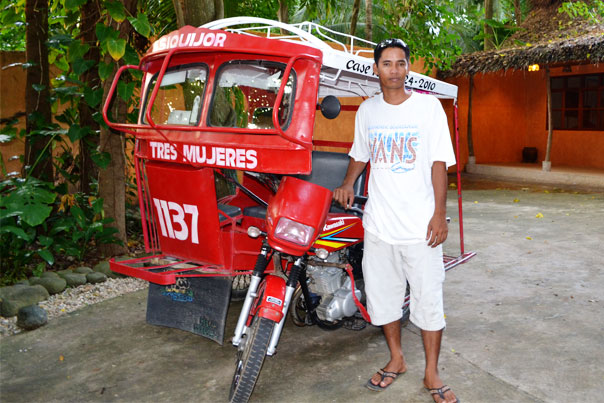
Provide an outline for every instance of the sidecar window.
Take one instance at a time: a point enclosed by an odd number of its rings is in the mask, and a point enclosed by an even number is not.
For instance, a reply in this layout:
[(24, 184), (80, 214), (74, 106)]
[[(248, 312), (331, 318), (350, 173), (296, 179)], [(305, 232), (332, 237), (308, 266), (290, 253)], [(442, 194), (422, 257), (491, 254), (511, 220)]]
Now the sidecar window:
[[(208, 69), (206, 65), (200, 64), (186, 65), (168, 69), (164, 75), (158, 93), (152, 106), (151, 115), (153, 122), (160, 125), (173, 125), (194, 126), (198, 125), (201, 116), (203, 95), (206, 83)], [(157, 83), (158, 73), (152, 78), (147, 90), (143, 119), (146, 124), (146, 111), (153, 91)]]
[[(228, 62), (221, 66), (218, 72), (209, 117), (209, 126), (257, 129), (270, 129), (274, 128), (272, 117), (274, 105), (281, 85), (285, 68), (285, 64), (277, 62), (243, 60)], [(290, 122), (295, 92), (295, 73), (292, 68), (288, 79), (278, 113), (279, 124), (282, 129), (286, 129)]]

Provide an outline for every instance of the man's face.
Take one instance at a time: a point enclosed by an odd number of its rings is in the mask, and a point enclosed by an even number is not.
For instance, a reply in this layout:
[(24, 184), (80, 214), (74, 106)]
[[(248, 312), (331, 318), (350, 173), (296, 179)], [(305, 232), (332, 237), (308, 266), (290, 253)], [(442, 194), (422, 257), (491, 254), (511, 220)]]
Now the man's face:
[(405, 56), (405, 52), (401, 49), (396, 47), (390, 47), (383, 50), (378, 64), (373, 66), (375, 73), (379, 76), (380, 84), (383, 89), (399, 89), (404, 87), (405, 78), (409, 71), (409, 67), (408, 62)]

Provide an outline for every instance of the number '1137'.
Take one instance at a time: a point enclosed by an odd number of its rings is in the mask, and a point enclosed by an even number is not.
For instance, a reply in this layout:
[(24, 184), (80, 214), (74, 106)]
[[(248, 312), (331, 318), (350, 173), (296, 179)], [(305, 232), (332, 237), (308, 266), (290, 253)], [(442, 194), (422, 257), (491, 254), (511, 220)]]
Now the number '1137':
[[(154, 203), (157, 211), (161, 232), (164, 237), (181, 240), (187, 240), (189, 237), (189, 227), (185, 221), (185, 215), (191, 215), (191, 232), (190, 237), (192, 243), (199, 244), (198, 233), (198, 211), (197, 206), (186, 204), (181, 205), (177, 203), (153, 198)], [(176, 228), (178, 225), (179, 229)]]

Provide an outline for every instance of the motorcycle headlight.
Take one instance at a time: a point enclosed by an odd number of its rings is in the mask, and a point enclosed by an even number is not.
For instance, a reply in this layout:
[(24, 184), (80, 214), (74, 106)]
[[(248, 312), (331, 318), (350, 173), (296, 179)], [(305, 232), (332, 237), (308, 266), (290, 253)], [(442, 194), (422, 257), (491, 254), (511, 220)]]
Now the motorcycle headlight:
[(281, 217), (275, 229), (274, 233), (274, 237), (284, 240), (303, 246), (306, 246), (310, 244), (314, 231), (312, 227), (303, 224), (289, 219), (285, 217)]

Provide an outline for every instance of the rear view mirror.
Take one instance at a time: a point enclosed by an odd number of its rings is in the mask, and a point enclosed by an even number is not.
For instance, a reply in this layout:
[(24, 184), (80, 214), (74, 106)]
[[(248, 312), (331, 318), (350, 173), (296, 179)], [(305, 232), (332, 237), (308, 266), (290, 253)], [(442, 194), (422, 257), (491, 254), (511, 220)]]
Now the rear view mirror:
[(323, 100), (320, 105), (321, 111), (324, 117), (328, 119), (334, 119), (339, 115), (341, 108), (340, 102), (337, 97), (331, 95), (327, 95)]

